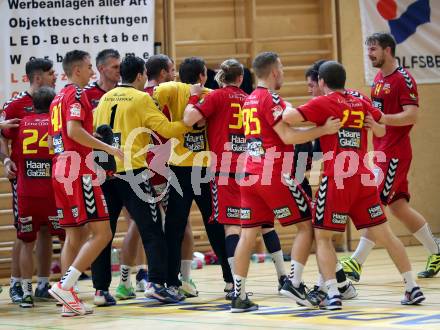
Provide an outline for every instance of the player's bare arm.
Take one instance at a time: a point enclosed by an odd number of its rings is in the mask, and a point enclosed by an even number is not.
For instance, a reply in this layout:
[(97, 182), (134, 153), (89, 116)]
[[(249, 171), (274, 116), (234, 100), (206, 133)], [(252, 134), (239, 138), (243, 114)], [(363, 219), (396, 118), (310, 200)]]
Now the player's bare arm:
[(20, 119), (16, 118), (12, 118), (14, 119), (5, 120), (1, 122), (0, 123), (0, 129), (13, 128), (19, 127)]
[(403, 108), (403, 112), (395, 114), (384, 114), (379, 122), (386, 125), (393, 126), (404, 126), (413, 125), (417, 123), (418, 117), (418, 107), (415, 105), (406, 105), (401, 108)]
[(203, 115), (195, 108), (193, 104), (188, 104), (185, 109), (183, 120), (183, 121), (185, 125), (190, 127), (197, 123), (201, 120), (204, 119)]
[(375, 121), (373, 117), (371, 115), (367, 115), (364, 120), (364, 127), (367, 129), (371, 130), (373, 134), (377, 137), (383, 137), (386, 133), (386, 126)]

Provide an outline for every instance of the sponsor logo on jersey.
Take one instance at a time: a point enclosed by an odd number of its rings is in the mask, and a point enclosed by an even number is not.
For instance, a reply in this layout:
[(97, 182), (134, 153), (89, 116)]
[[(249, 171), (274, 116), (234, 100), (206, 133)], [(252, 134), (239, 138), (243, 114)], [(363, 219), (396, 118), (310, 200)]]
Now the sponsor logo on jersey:
[(23, 233), (29, 233), (33, 231), (32, 221), (32, 217), (30, 216), (28, 217), (19, 217), (18, 222), (19, 220), (19, 224), (20, 232)]
[(385, 83), (383, 86), (383, 91), (385, 94), (389, 94), (391, 91), (391, 87), (390, 83)]
[(206, 145), (205, 136), (204, 132), (193, 132), (191, 133), (186, 133), (184, 136), (184, 147), (193, 152), (197, 152), (201, 151), (206, 150)]
[(272, 113), (275, 121), (278, 117), (282, 114), (284, 109), (283, 108), (281, 105), (277, 105), (272, 108)]
[(57, 215), (59, 219), (63, 219), (64, 217), (63, 210), (61, 209), (57, 209)]
[(81, 116), (81, 104), (77, 102), (77, 103), (72, 104), (69, 109), (71, 118), (72, 117), (75, 117), (80, 118)]
[(226, 216), (227, 218), (240, 219), (241, 214), (240, 209), (241, 208), (233, 207), (227, 207), (226, 210)]
[(231, 148), (232, 152), (238, 153), (242, 153), (246, 151), (246, 139), (244, 135), (245, 134), (231, 134), (230, 133), (229, 138), (231, 144)]
[(338, 131), (338, 135), (339, 145), (342, 148), (357, 148), (359, 149), (361, 145), (361, 130), (352, 128), (342, 128)]
[(119, 132), (115, 133), (113, 133), (113, 141), (112, 146), (116, 148), (120, 148), (121, 146), (121, 133)]
[(378, 109), (382, 111), (383, 111), (383, 100), (381, 99), (373, 98), (372, 103), (373, 106)]
[(336, 212), (332, 213), (332, 220), (331, 220), (333, 224), (346, 224), (348, 220), (348, 214), (338, 213), (334, 213)]
[(384, 215), (383, 211), (380, 205), (378, 204), (369, 208), (368, 211), (370, 215), (370, 218), (373, 219), (377, 218)]
[(52, 163), (50, 160), (44, 159), (26, 159), (25, 162), (25, 176), (29, 178), (49, 178), (51, 177), (52, 167)]
[(74, 206), (76, 207), (72, 207), (71, 212), (72, 210), (72, 216), (75, 218), (77, 218), (79, 215), (78, 207)]
[(23, 108), (25, 112), (32, 112), (33, 111), (33, 107), (31, 106), (26, 106)]
[(276, 218), (279, 219), (283, 219), (288, 217), (292, 215), (290, 208), (286, 206), (286, 207), (277, 208), (273, 209), (273, 212)]
[(62, 228), (61, 227), (59, 223), (59, 218), (56, 216), (50, 216), (48, 217), (50, 224), (51, 222), (52, 227), (54, 230), (58, 230)]
[(413, 93), (410, 93), (409, 95), (412, 100), (416, 101), (417, 100), (417, 96)]
[(240, 219), (243, 220), (250, 220), (251, 216), (251, 210), (248, 208), (241, 208), (240, 211)]
[(57, 154), (64, 152), (64, 147), (62, 137), (60, 133), (59, 135), (53, 136), (53, 145), (54, 153)]
[(252, 138), (247, 140), (247, 146), (246, 148), (249, 155), (253, 157), (259, 157), (264, 155), (265, 153), (262, 140), (258, 138)]

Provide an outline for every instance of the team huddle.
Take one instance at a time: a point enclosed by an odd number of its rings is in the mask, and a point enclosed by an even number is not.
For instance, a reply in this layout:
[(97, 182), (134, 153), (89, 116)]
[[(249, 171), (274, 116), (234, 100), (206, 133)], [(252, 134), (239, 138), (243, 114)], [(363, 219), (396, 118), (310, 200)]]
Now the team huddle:
[[(219, 89), (206, 89), (207, 69), (203, 59), (196, 57), (185, 58), (179, 66), (179, 82), (175, 81), (175, 64), (167, 55), (153, 55), (146, 61), (134, 56), (122, 58), (115, 49), (102, 50), (95, 59), (100, 79), (88, 84), (94, 74), (90, 54), (80, 50), (69, 51), (63, 58), (63, 69), (70, 82), (57, 94), (54, 90), (56, 77), (51, 60), (34, 58), (25, 65), (31, 87), (5, 104), (2, 113), (0, 155), (13, 190), (14, 224), (17, 230), (17, 240), (14, 245), (10, 292), (11, 301), (25, 308), (34, 306), (34, 300), (56, 300), (64, 317), (89, 314), (94, 311), (79, 298), (77, 280), (91, 266), (95, 306), (115, 306), (116, 300), (110, 292), (112, 243), (121, 211), (130, 221), (121, 251), (120, 282), (114, 295), (120, 300), (136, 298), (136, 291), (163, 303), (174, 303), (200, 295), (191, 276), (193, 241), (189, 215), (194, 200), (200, 211), (209, 241), (221, 265), (226, 299), (231, 301), (231, 313), (257, 310), (259, 306), (249, 299), (246, 288), (250, 257), (259, 232), (274, 263), (278, 292), (301, 306), (334, 310), (342, 309), (342, 300), (354, 299), (358, 295), (351, 280), (359, 282), (363, 264), (377, 242), (387, 249), (404, 282), (403, 305), (420, 304), (425, 298), (412, 273), (411, 265), (403, 245), (390, 229), (384, 210), (387, 206), (430, 253), (426, 267), (417, 277), (431, 278), (440, 271), (440, 242), (432, 234), (426, 219), (409, 206), (408, 176), (412, 155), (409, 133), (419, 114), (416, 81), (395, 60), (395, 40), (388, 33), (375, 33), (365, 40), (372, 66), (380, 69), (374, 81), (370, 98), (345, 86), (346, 70), (336, 61), (317, 61), (304, 73), (312, 100), (295, 108), (276, 93), (283, 86), (283, 66), (279, 56), (272, 52), (259, 53), (251, 63), (257, 86), (249, 96), (242, 89), (244, 66), (235, 59), (226, 59), (215, 76)], [(333, 233), (345, 231), (349, 218), (362, 235), (354, 255), (338, 261), (332, 241)], [(275, 218), (283, 226), (295, 225), (297, 230), (291, 251), (291, 268), (286, 271), (279, 237), (274, 228)], [(49, 280), (53, 234), (61, 241), (61, 280), (51, 286)], [(319, 271), (316, 285), (308, 290), (302, 275), (314, 241)], [(323, 173), (315, 197), (304, 173), (318, 157), (323, 163)], [(374, 169), (369, 168), (368, 133), (373, 133)], [(38, 283), (34, 293), (32, 287), (34, 247), (36, 252)], [(136, 286), (131, 283), (131, 272), (137, 266)]]

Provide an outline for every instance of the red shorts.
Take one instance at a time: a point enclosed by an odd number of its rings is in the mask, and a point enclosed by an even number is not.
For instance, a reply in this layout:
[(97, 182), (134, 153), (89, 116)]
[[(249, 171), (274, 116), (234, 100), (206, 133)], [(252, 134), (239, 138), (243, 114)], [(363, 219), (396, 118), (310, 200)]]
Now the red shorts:
[[(289, 175), (287, 178), (281, 177), (273, 179), (270, 185), (265, 185), (261, 184), (261, 179), (252, 185), (240, 182), (241, 203), (241, 225), (243, 228), (260, 226), (265, 225), (273, 225), (275, 217), (279, 221), (281, 225), (285, 226), (311, 219), (311, 208), (309, 199), (298, 182), (291, 179)], [(244, 179), (245, 183), (252, 179), (252, 174), (248, 179)]]
[(92, 185), (92, 174), (83, 174), (85, 175), (80, 175), (72, 182), (71, 186), (63, 182), (59, 182), (54, 176), (52, 179), (52, 184), (54, 189), (56, 205), (60, 224), (63, 227), (73, 227), (80, 226), (88, 222), (109, 220), (108, 212), (106, 202), (100, 186)]
[(64, 238), (64, 230), (60, 227), (54, 198), (49, 198), (27, 197), (18, 196), (18, 206), (19, 210), (18, 219), (17, 237), (25, 242), (33, 242), (36, 238), (41, 226), (47, 225), (51, 234), (60, 236), (60, 240)]
[(316, 200), (313, 212), (313, 226), (316, 228), (344, 232), (349, 216), (358, 230), (364, 228), (378, 225), (382, 223), (386, 222), (386, 217), (382, 206), (380, 202), (379, 194), (376, 186), (366, 186), (361, 183), (361, 175), (356, 175), (344, 179), (344, 189), (338, 189), (333, 177), (323, 176), (319, 189), (316, 194)]
[(212, 208), (212, 214), (209, 221), (212, 222), (217, 222), (224, 225), (241, 225), (240, 216), (240, 187), (235, 178), (228, 176), (217, 176), (217, 174), (211, 182)]
[(383, 204), (386, 205), (390, 204), (399, 199), (404, 198), (408, 201), (410, 200), (410, 196), (408, 186), (408, 180), (407, 178), (411, 163), (411, 159), (402, 159), (395, 157), (393, 157), (382, 163), (377, 162), (376, 166), (382, 170), (384, 176), (382, 180), (379, 185), (380, 198)]

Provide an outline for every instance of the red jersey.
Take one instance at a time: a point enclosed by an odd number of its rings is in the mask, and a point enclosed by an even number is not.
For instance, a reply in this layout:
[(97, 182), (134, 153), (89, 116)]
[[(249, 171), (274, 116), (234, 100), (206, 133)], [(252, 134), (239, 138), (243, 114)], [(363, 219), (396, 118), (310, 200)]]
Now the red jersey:
[(337, 134), (320, 136), (320, 142), (322, 153), (333, 152), (331, 159), (324, 159), (324, 176), (337, 176), (343, 173), (347, 173), (350, 155), (345, 155), (341, 158), (337, 155), (347, 152), (353, 152), (357, 154), (359, 162), (356, 174), (372, 173), (364, 163), (364, 159), (367, 152), (368, 141), (367, 137), (368, 133), (364, 126), (364, 118), (369, 112), (376, 121), (381, 119), (382, 113), (372, 106), (366, 101), (347, 92), (341, 93), (337, 91), (327, 95), (314, 98), (304, 105), (297, 108), (306, 121), (312, 122), (319, 126), (324, 125), (326, 121), (329, 117), (340, 118), (342, 126)]
[[(265, 165), (266, 154), (270, 148), (271, 156), (271, 163), (273, 158), (273, 173), (281, 173), (284, 156), (286, 152), (292, 153), (293, 158), (293, 145), (285, 145), (273, 128), (282, 118), (282, 114), (287, 105), (278, 94), (274, 93), (263, 87), (257, 87), (246, 99), (243, 106), (243, 119), (247, 148), (246, 146), (248, 156), (246, 162), (246, 172), (253, 174), (261, 174)], [(274, 151), (281, 154), (274, 155)], [(266, 166), (270, 166), (269, 162)]]
[(92, 107), (89, 102), (82, 89), (70, 83), (64, 87), (55, 97), (50, 106), (50, 111), (51, 125), (49, 125), (49, 134), (53, 139), (54, 152), (56, 156), (60, 155), (67, 151), (74, 151), (78, 153), (81, 159), (80, 170), (81, 174), (91, 173), (93, 170), (88, 169), (84, 162), (87, 156), (92, 152), (92, 148), (87, 147), (76, 142), (67, 136), (67, 122), (71, 120), (81, 121), (84, 129), (91, 135), (93, 131), (93, 118)]
[(89, 101), (93, 109), (96, 108), (102, 96), (107, 92), (100, 87), (99, 86), (97, 81), (96, 81), (87, 85), (84, 89), (84, 93)]
[[(3, 119), (7, 120), (15, 118), (21, 119), (29, 115), (34, 113), (33, 104), (33, 100), (31, 96), (28, 92), (21, 92), (13, 98), (4, 104), (2, 115)], [(17, 140), (18, 128), (11, 128), (2, 130), (2, 135), (6, 138), (11, 140), (11, 158), (13, 162), (17, 164), (18, 156), (21, 146)]]
[[(228, 86), (223, 88), (217, 89), (206, 95), (204, 99), (200, 100), (195, 106), (207, 120), (207, 133), (210, 150), (214, 152), (217, 156), (217, 164), (212, 164), (214, 172), (225, 171), (234, 173), (237, 172), (243, 172), (243, 164), (238, 164), (239, 155), (246, 151), (246, 139), (244, 133), (242, 107), (246, 98), (248, 95), (239, 88), (234, 86)], [(230, 161), (223, 160), (225, 163), (221, 169), (223, 154), (226, 151), (232, 151), (232, 156)]]
[[(408, 105), (414, 105), (418, 106), (418, 95), (416, 83), (410, 73), (401, 67), (399, 67), (391, 74), (384, 77), (381, 70), (377, 73), (371, 91), (371, 95), (374, 106), (386, 114), (395, 114), (403, 112), (403, 106)], [(384, 137), (373, 137), (374, 150), (386, 152), (387, 157), (399, 156), (399, 158), (411, 158), (412, 154), (409, 134), (412, 127), (412, 125), (406, 126), (386, 126), (386, 133)]]
[(53, 191), (51, 182), (52, 164), (53, 155), (49, 151), (47, 139), (48, 139), (49, 117), (49, 113), (42, 113), (29, 115), (22, 119), (18, 128), (18, 134), (17, 141), (20, 146), (18, 154), (18, 164), (19, 168), (17, 182), (17, 192), (19, 196), (46, 198), (53, 195)]

